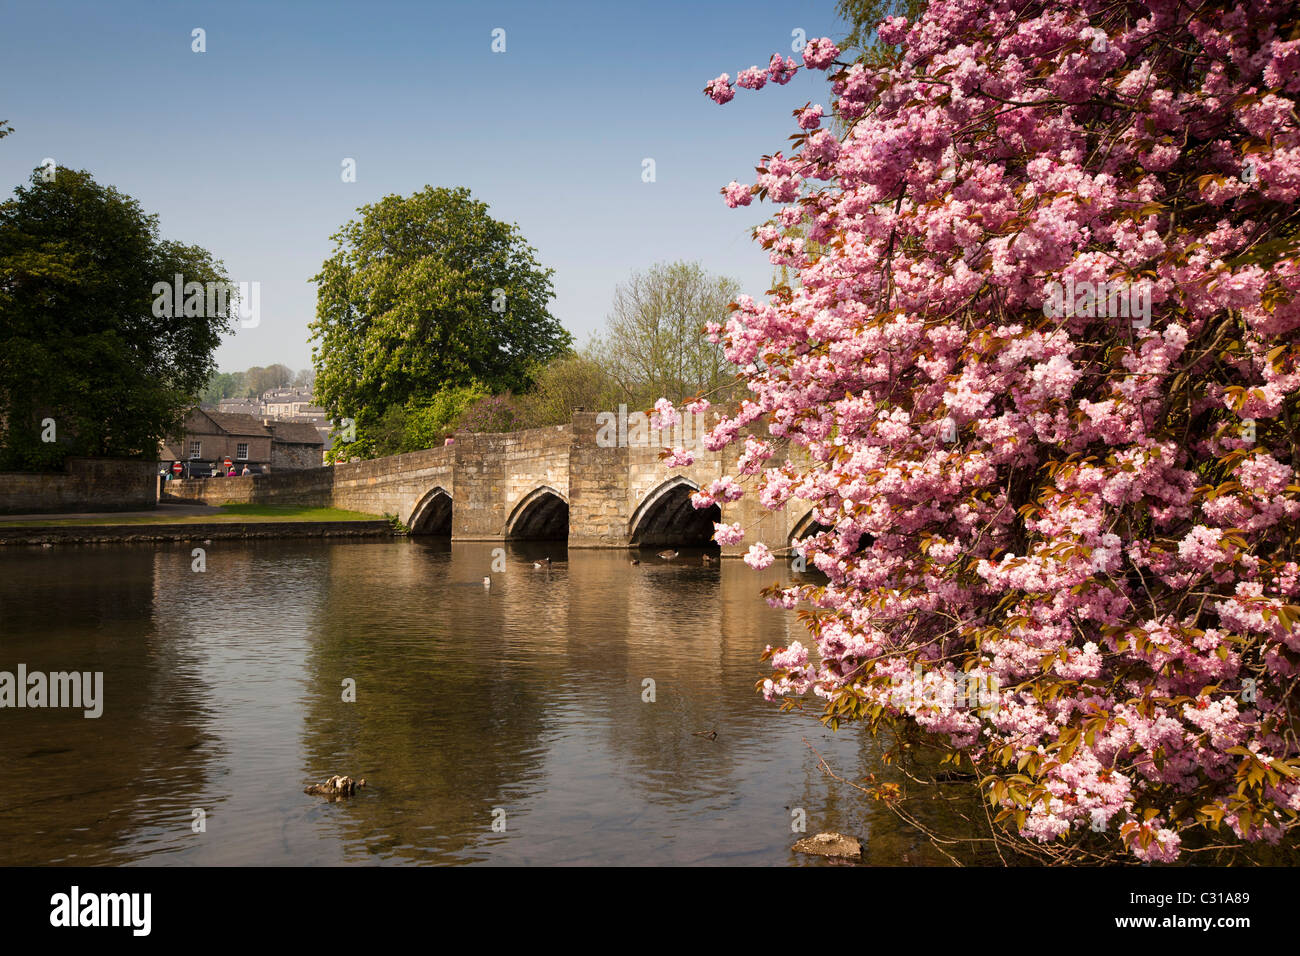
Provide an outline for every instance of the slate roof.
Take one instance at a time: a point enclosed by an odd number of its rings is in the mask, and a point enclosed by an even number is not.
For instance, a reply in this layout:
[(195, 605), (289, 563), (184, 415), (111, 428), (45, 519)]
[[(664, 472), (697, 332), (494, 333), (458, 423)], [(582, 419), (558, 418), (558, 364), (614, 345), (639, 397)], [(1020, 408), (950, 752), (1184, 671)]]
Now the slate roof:
[(268, 437), (272, 434), (259, 420), (247, 414), (204, 411), (203, 414), (213, 421), (222, 431), (231, 436), (246, 437)]
[(270, 427), (274, 443), (285, 443), (317, 445), (323, 444), (320, 434), (315, 425), (308, 423), (273, 422)]

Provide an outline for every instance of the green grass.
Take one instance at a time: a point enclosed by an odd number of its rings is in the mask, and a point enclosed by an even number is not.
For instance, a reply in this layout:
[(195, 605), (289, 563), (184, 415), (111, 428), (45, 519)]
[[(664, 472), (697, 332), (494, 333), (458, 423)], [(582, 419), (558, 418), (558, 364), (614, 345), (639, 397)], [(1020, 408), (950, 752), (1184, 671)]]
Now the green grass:
[(79, 519), (26, 520), (19, 522), (6, 522), (0, 517), (0, 527), (17, 528), (42, 527), (139, 525), (159, 524), (250, 523), (281, 522), (340, 522), (385, 520), (383, 516), (332, 508), (288, 505), (244, 504), (221, 505), (218, 511), (210, 514), (180, 516), (167, 514), (165, 508), (157, 515), (131, 515), (118, 517), (108, 516)]
[(290, 521), (337, 521), (384, 520), (384, 516), (327, 507), (317, 507), (286, 505), (247, 504), (228, 504), (220, 507), (223, 513), (231, 515), (234, 520), (244, 517), (249, 520)]

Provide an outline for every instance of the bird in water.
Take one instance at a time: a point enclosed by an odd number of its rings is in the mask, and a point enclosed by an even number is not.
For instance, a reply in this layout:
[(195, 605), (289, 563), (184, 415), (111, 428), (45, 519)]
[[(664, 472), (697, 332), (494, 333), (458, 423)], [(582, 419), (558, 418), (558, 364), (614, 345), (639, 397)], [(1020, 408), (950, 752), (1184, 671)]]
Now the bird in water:
[(535, 569), (549, 569), (551, 564), (551, 559), (547, 557), (539, 561), (534, 561), (532, 567)]
[(326, 796), (334, 798), (345, 797), (354, 795), (357, 789), (366, 786), (366, 779), (355, 780), (349, 776), (340, 776), (336, 775), (331, 777), (323, 783), (309, 785), (303, 792), (310, 794)]
[(703, 554), (701, 560), (703, 565), (712, 565), (717, 563), (718, 559), (714, 556), (707, 554)]
[(665, 560), (670, 560), (676, 558), (679, 553), (678, 551), (669, 549), (671, 550), (665, 550), (658, 553), (658, 557)]
[(630, 562), (632, 566), (639, 566), (641, 563), (639, 559), (633, 558)]
[(490, 576), (485, 576), (483, 580), (483, 586), (485, 589), (491, 587), (491, 580)]

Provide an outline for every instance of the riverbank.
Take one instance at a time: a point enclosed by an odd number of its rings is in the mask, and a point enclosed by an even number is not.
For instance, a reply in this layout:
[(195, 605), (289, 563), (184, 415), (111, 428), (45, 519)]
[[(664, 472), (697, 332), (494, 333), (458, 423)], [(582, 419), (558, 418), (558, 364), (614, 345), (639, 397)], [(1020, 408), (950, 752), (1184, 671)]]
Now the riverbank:
[(28, 545), (319, 537), (381, 537), (395, 534), (390, 521), (373, 515), (330, 508), (262, 505), (228, 505), (216, 507), (190, 504), (161, 504), (156, 510), (119, 513), (85, 513), (69, 515), (34, 514), (0, 516), (0, 545)]

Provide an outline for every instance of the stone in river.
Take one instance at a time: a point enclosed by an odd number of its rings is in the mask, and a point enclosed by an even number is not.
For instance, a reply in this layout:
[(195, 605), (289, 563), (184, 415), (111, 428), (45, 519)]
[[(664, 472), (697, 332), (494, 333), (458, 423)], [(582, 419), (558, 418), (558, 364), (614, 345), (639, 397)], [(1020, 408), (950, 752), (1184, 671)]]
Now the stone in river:
[(828, 857), (851, 859), (860, 859), (862, 849), (858, 838), (833, 833), (822, 833), (800, 840), (793, 845), (792, 849), (798, 852)]

